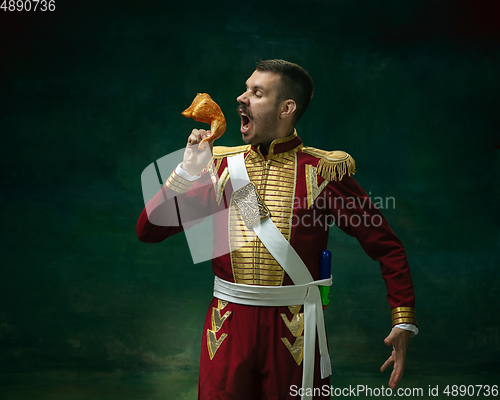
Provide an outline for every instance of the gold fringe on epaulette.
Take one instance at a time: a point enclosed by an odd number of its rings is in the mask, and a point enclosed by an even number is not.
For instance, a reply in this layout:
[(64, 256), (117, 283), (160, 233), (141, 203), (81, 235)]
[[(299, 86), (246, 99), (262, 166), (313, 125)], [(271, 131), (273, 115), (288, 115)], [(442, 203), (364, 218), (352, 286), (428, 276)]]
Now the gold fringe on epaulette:
[(349, 154), (345, 159), (337, 161), (326, 160), (325, 158), (320, 158), (317, 168), (317, 175), (328, 181), (341, 181), (346, 174), (350, 176), (355, 174), (355, 161)]

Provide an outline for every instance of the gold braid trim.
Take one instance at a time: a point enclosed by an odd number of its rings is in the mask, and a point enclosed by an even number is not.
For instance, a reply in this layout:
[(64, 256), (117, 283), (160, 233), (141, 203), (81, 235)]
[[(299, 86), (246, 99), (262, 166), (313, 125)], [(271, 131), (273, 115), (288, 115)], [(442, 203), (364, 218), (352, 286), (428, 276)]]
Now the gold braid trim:
[(194, 185), (195, 181), (189, 181), (179, 176), (173, 171), (169, 177), (166, 182), (166, 186), (171, 190), (177, 193), (178, 194), (183, 194), (188, 192), (190, 188)]
[(217, 160), (216, 160), (213, 158), (212, 158), (207, 165), (202, 170), (202, 172), (206, 172), (208, 171), (212, 174), (213, 172), (214, 174), (217, 169)]
[(414, 308), (410, 307), (396, 307), (391, 310), (392, 322), (393, 326), (397, 324), (404, 323), (408, 323), (412, 324), (417, 325), (416, 314)]
[(215, 170), (219, 169), (218, 166), (222, 159), (231, 156), (235, 155), (240, 153), (249, 151), (252, 145), (244, 145), (240, 146), (232, 147), (221, 146), (217, 146), (213, 148), (213, 155), (212, 159), (208, 164), (202, 171), (208, 171), (212, 165)]
[(347, 174), (350, 176), (355, 174), (355, 161), (349, 154), (343, 151), (326, 151), (310, 147), (305, 147), (301, 150), (305, 153), (313, 156), (319, 158), (319, 160), (316, 173), (324, 179), (328, 181), (340, 181)]

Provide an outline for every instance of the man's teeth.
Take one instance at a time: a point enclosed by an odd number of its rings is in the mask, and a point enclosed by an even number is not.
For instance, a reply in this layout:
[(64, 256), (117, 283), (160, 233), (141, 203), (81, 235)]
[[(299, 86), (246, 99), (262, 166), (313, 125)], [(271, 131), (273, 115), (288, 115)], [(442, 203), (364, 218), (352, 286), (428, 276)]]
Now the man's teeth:
[(242, 111), (240, 111), (240, 114), (242, 118), (245, 118), (245, 120), (242, 120), (243, 126), (244, 129), (248, 129), (250, 121), (250, 120), (246, 113)]

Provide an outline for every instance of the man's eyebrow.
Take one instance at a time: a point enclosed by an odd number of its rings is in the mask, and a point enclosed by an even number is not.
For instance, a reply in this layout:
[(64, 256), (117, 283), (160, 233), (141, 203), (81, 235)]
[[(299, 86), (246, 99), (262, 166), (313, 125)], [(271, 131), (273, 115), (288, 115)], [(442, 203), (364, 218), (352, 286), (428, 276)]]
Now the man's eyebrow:
[(248, 88), (255, 89), (259, 89), (263, 91), (265, 91), (265, 88), (263, 86), (259, 85), (254, 85), (251, 87), (250, 88), (247, 84), (246, 86), (248, 90)]

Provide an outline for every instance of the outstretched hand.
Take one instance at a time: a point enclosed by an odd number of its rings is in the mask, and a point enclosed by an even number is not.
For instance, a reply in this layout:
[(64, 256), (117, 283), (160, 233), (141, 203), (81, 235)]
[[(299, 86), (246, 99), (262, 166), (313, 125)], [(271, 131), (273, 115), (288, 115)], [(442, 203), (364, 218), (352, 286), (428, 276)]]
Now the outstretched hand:
[(404, 373), (406, 352), (411, 332), (407, 330), (405, 330), (395, 327), (384, 340), (384, 343), (388, 346), (392, 345), (393, 349), (391, 355), (380, 368), (381, 373), (390, 365), (394, 363), (393, 369), (389, 381), (389, 387), (394, 390)]
[(192, 176), (199, 175), (205, 166), (206, 167), (212, 156), (213, 141), (202, 143), (203, 150), (198, 150), (198, 144), (206, 137), (211, 135), (210, 131), (194, 129), (188, 139), (187, 147), (186, 147), (181, 168)]

